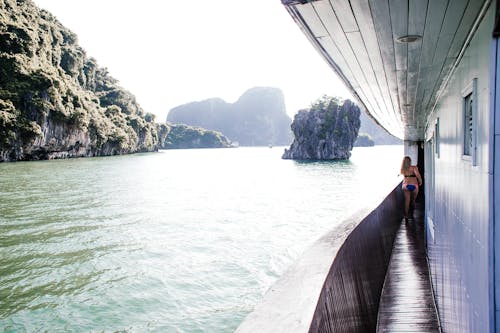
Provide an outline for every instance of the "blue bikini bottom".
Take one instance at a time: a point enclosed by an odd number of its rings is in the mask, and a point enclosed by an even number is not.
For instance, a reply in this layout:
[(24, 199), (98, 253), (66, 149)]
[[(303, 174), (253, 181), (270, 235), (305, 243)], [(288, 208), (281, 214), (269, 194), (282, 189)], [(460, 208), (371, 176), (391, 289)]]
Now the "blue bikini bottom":
[(416, 186), (411, 184), (407, 184), (406, 187), (407, 190), (410, 191), (414, 191), (416, 188)]

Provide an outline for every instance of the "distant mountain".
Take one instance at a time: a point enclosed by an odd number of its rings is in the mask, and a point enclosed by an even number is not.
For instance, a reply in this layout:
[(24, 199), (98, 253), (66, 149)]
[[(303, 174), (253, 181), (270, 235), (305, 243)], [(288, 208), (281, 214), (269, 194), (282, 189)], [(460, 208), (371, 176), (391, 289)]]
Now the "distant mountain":
[(363, 134), (367, 134), (374, 141), (375, 145), (390, 145), (403, 144), (403, 141), (397, 138), (390, 134), (373, 120), (363, 109), (360, 115), (361, 126), (359, 130), (360, 135)]
[(182, 105), (171, 109), (167, 118), (167, 122), (196, 126), (221, 132), (231, 140), (245, 146), (289, 145), (292, 140), (290, 127), (291, 119), (286, 113), (283, 93), (280, 89), (269, 87), (254, 87), (245, 92), (235, 103), (228, 103), (219, 98), (214, 98)]
[(372, 139), (368, 134), (360, 133), (359, 133), (357, 138), (353, 145), (356, 147), (370, 147), (375, 145), (375, 143)]

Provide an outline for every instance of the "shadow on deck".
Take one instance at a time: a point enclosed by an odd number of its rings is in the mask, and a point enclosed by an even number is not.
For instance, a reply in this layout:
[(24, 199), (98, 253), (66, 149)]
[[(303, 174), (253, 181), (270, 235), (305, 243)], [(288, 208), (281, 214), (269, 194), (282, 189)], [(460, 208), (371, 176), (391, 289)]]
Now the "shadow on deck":
[(377, 332), (440, 332), (439, 323), (430, 281), (424, 241), (424, 210), (423, 203), (418, 203), (413, 218), (406, 222), (402, 221), (401, 225), (396, 235), (388, 271), (385, 280), (380, 302), (377, 325)]

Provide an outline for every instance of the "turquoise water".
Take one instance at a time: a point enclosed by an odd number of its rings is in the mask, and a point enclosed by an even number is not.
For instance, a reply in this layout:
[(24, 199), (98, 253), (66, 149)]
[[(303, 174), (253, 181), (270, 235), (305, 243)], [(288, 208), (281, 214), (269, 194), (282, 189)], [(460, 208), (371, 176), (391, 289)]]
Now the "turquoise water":
[(0, 164), (0, 332), (232, 332), (256, 304), (271, 285), (302, 252), (324, 233), (357, 210), (373, 195), (386, 189), (383, 184), (396, 178), (403, 151), (401, 146), (381, 146), (368, 148), (355, 148), (350, 161), (304, 163), (280, 159), (283, 148), (244, 148), (211, 150), (172, 150), (155, 153), (113, 157)]

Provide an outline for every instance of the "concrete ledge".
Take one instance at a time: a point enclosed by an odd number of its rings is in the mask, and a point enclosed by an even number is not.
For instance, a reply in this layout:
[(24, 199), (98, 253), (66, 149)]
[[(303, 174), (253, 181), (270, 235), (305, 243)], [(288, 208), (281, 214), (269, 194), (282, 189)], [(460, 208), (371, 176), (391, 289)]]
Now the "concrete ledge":
[(393, 242), (402, 217), (402, 199), (401, 186), (397, 185), (392, 191), (375, 209), (365, 208), (358, 212), (321, 238), (299, 258), (289, 270), (268, 290), (263, 300), (238, 328), (236, 332), (240, 333), (253, 332), (285, 332), (289, 333), (318, 332), (360, 332), (375, 331), (379, 300), (391, 254)]

